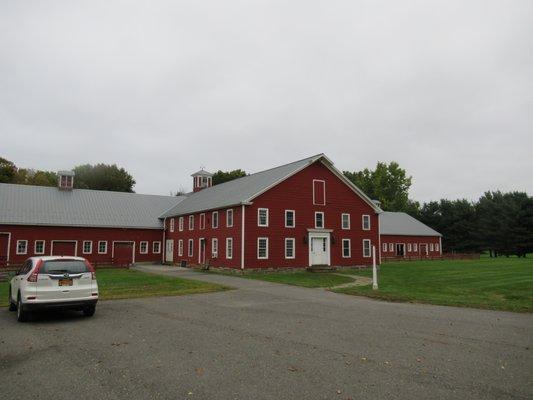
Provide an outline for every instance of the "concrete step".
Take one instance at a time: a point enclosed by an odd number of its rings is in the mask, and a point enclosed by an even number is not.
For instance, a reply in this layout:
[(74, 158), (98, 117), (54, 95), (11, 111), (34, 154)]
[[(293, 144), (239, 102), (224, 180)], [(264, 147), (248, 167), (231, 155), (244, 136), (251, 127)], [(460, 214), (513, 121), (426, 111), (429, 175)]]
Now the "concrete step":
[(336, 267), (327, 265), (314, 265), (309, 267), (306, 269), (310, 272), (331, 272), (336, 271)]

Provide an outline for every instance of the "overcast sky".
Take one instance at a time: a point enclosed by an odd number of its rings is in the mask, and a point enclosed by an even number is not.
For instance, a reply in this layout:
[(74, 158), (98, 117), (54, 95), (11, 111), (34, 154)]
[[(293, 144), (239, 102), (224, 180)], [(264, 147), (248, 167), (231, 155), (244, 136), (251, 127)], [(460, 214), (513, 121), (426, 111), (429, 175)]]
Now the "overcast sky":
[(410, 197), (422, 201), (445, 198), (477, 198), (486, 190), (524, 190), (533, 195), (533, 0), (347, 1), (235, 1), (231, 0), (147, 1), (40, 1), (1, 0), (0, 5), (0, 156), (14, 161), (18, 166), (59, 171), (83, 163), (118, 163), (136, 178), (138, 193), (166, 194), (179, 188), (191, 189), (190, 174), (203, 166), (212, 171), (240, 168), (254, 172), (323, 152), (343, 171), (374, 167), (377, 161), (397, 161), (414, 177)]

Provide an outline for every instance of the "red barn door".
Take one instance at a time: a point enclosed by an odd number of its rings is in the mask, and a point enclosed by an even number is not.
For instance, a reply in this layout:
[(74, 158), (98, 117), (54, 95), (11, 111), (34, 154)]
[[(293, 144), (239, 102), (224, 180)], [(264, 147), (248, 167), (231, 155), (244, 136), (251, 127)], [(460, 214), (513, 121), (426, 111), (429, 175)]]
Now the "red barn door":
[(52, 244), (52, 255), (65, 256), (75, 256), (76, 254), (76, 242), (70, 241), (53, 241)]
[(120, 266), (128, 266), (134, 263), (134, 247), (132, 242), (116, 242), (113, 244), (114, 248), (113, 263)]
[(0, 232), (0, 267), (8, 265), (7, 264), (8, 249), (9, 241), (9, 235), (7, 234), (1, 234)]

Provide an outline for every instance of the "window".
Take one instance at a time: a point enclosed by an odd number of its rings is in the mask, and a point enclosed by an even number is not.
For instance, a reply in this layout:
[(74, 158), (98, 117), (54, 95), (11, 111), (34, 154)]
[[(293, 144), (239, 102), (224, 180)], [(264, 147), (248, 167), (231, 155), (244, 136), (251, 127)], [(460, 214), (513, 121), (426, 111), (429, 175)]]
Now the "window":
[(183, 217), (179, 217), (178, 223), (179, 227), (179, 230), (180, 232), (184, 230), (184, 217), (182, 216)]
[(203, 230), (204, 228), (205, 230), (205, 213), (201, 213), (200, 215), (199, 222), (199, 229)]
[(193, 239), (189, 239), (188, 244), (188, 256), (191, 257), (193, 256), (193, 252), (194, 244)]
[(170, 220), (170, 226), (169, 228), (171, 233), (173, 233), (175, 229), (175, 220), (176, 219), (172, 218)]
[(313, 204), (316, 205), (325, 205), (326, 201), (325, 199), (326, 195), (325, 190), (325, 181), (321, 180), (313, 180)]
[(418, 250), (418, 244), (416, 243), (414, 243), (413, 248), (416, 253)]
[(383, 242), (382, 247), (383, 252), (387, 252), (387, 245), (388, 244), (384, 243)]
[(181, 238), (178, 242), (178, 256), (183, 256), (183, 241)]
[(233, 238), (226, 238), (226, 258), (228, 259), (232, 259), (233, 257)]
[(212, 214), (212, 228), (218, 228), (219, 224), (219, 215), (218, 211), (214, 211)]
[(265, 208), (259, 208), (258, 211), (258, 226), (264, 227), (268, 227), (269, 217), (269, 210)]
[(38, 240), (34, 242), (34, 253), (37, 254), (44, 254), (45, 250), (45, 241), (43, 240)]
[(190, 215), (189, 218), (189, 230), (193, 230), (194, 228), (194, 215)]
[(439, 244), (435, 244), (435, 251), (439, 251)]
[(147, 254), (148, 252), (148, 242), (146, 241), (141, 241), (140, 244), (139, 248), (140, 254)]
[(295, 239), (293, 238), (286, 238), (285, 241), (285, 258), (288, 259), (294, 259), (295, 257)]
[(429, 249), (430, 251), (434, 251), (434, 244), (432, 243), (429, 244)]
[(392, 252), (394, 251), (394, 245), (393, 243), (389, 243), (389, 251)]
[(214, 258), (218, 257), (218, 239), (216, 238), (212, 238), (212, 258)]
[(99, 241), (98, 244), (98, 254), (106, 254), (107, 252), (107, 241)]
[(324, 213), (322, 212), (315, 212), (315, 228), (324, 228)]
[(294, 228), (295, 226), (295, 211), (293, 210), (285, 210), (285, 227), (290, 228)]
[(370, 230), (370, 215), (363, 215), (362, 218), (362, 229), (365, 230)]
[(257, 253), (257, 258), (260, 259), (268, 259), (268, 238), (258, 238)]
[(347, 230), (351, 229), (350, 228), (350, 214), (346, 213), (343, 213), (341, 217), (341, 221), (342, 229)]
[(345, 258), (350, 258), (351, 256), (351, 243), (350, 239), (343, 239), (342, 242), (342, 257)]
[(410, 252), (412, 251), (412, 245), (413, 244), (409, 243), (407, 245), (407, 251)]
[(233, 227), (233, 209), (228, 209), (226, 212), (226, 226), (229, 227)]
[(91, 254), (92, 252), (92, 241), (83, 241), (83, 254)]
[(154, 241), (152, 244), (152, 253), (156, 254), (160, 254), (161, 250), (161, 242), (157, 241)]
[(363, 242), (363, 257), (367, 258), (371, 257), (371, 241), (368, 239), (364, 239)]

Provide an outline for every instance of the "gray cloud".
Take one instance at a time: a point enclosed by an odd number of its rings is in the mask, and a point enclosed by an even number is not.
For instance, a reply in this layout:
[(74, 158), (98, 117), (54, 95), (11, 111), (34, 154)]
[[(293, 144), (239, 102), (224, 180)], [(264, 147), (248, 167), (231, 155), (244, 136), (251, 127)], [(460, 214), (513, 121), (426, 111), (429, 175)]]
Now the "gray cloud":
[(212, 170), (241, 168), (252, 172), (324, 151), (340, 169), (354, 170), (374, 166), (377, 161), (397, 160), (415, 178), (411, 196), (420, 200), (465, 197), (474, 199), (488, 189), (533, 191), (533, 50), (533, 9), (531, 1), (262, 1), (5, 1), (0, 4), (0, 154), (23, 166), (55, 170), (86, 162), (117, 162), (135, 175), (138, 193), (164, 193), (191, 185), (189, 174), (203, 165)]

